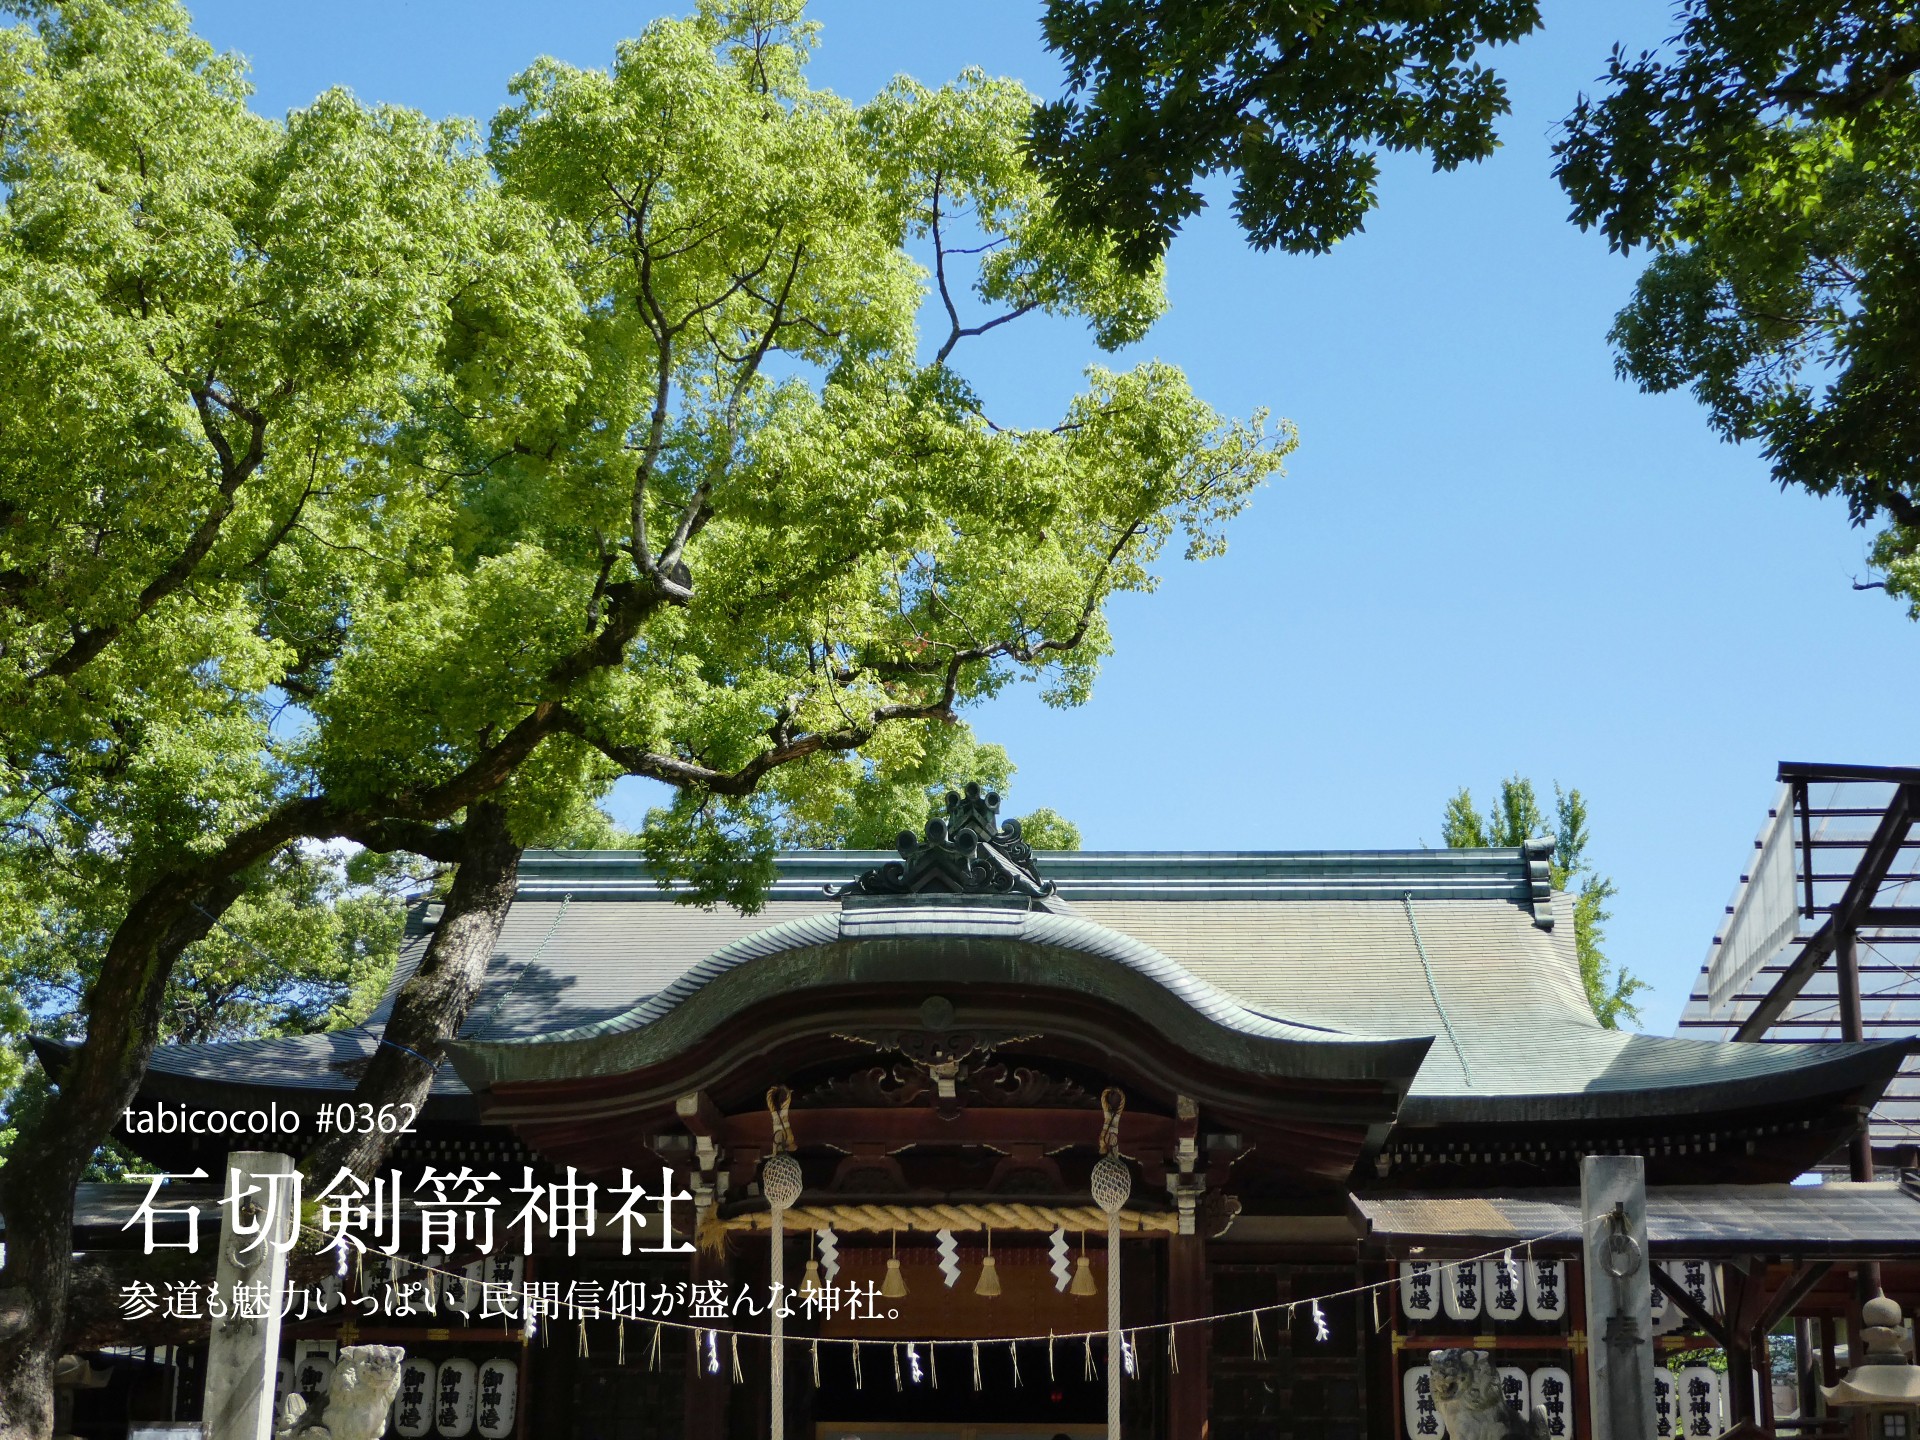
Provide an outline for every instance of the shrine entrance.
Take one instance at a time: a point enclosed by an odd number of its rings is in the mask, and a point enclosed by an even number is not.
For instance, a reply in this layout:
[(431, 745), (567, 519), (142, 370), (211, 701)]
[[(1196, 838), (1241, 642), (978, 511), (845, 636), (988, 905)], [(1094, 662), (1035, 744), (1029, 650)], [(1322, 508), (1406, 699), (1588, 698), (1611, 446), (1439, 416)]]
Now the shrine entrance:
[(839, 1349), (822, 1356), (820, 1386), (813, 1396), (813, 1440), (866, 1440), (870, 1437), (918, 1437), (922, 1440), (990, 1440), (1052, 1440), (1056, 1436), (1105, 1436), (1105, 1379), (1086, 1379), (1077, 1342), (1052, 1380), (1047, 1379), (1041, 1346), (1022, 1358), (1020, 1383), (1016, 1386), (1012, 1360), (1003, 1347), (981, 1351), (979, 1390), (974, 1389), (971, 1356), (965, 1348), (916, 1346), (912, 1365), (903, 1358), (902, 1387), (895, 1390), (888, 1345), (863, 1346), (862, 1375), (856, 1381), (850, 1353)]
[[(819, 1383), (811, 1395), (812, 1434), (822, 1440), (877, 1436), (1037, 1440), (1105, 1434), (1105, 1340), (1080, 1338), (1104, 1326), (1106, 1271), (1103, 1234), (1093, 1238), (1081, 1268), (1077, 1235), (1071, 1262), (1058, 1264), (1045, 1235), (1002, 1229), (992, 1241), (992, 1266), (982, 1233), (943, 1246), (926, 1233), (849, 1236), (838, 1252), (840, 1280), (857, 1286), (890, 1284), (896, 1292), (881, 1301), (891, 1318), (882, 1323), (836, 1318), (819, 1325)], [(1135, 1241), (1125, 1259), (1139, 1264), (1147, 1281), (1159, 1244)], [(1080, 1293), (1060, 1285), (1058, 1275), (1083, 1272)], [(1150, 1286), (1127, 1283), (1142, 1304), (1151, 1304)], [(1007, 1338), (1051, 1335), (1073, 1337), (1058, 1340)]]

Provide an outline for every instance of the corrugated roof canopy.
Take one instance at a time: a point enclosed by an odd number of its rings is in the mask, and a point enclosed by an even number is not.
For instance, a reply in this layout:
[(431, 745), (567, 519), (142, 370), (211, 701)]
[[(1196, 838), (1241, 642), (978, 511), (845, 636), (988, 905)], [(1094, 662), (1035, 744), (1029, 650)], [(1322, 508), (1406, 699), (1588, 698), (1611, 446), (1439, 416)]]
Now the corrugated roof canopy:
[[(1920, 1246), (1920, 1203), (1897, 1182), (1855, 1184), (1654, 1187), (1647, 1191), (1648, 1240), (1651, 1251), (1661, 1258), (1711, 1258), (1754, 1254), (1797, 1259), (1866, 1259), (1911, 1256)], [(1492, 1196), (1417, 1195), (1381, 1197), (1350, 1196), (1349, 1209), (1363, 1240), (1398, 1258), (1423, 1251), (1436, 1257), (1473, 1255), (1530, 1242), (1540, 1253), (1578, 1253), (1581, 1210), (1578, 1190), (1549, 1189)]]

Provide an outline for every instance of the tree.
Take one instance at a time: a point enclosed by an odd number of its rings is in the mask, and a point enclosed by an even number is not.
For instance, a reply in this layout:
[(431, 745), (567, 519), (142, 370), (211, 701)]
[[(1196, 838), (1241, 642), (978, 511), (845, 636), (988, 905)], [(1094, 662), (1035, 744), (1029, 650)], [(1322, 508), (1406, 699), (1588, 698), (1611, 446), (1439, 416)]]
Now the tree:
[(1595, 1017), (1605, 1028), (1616, 1029), (1624, 1022), (1638, 1022), (1639, 1011), (1632, 997), (1649, 986), (1622, 967), (1611, 967), (1603, 951), (1605, 921), (1611, 917), (1605, 903), (1618, 892), (1612, 881), (1595, 872), (1586, 854), (1590, 838), (1587, 805), (1578, 789), (1564, 790), (1556, 783), (1554, 824), (1549, 825), (1531, 781), (1517, 776), (1502, 781), (1500, 799), (1483, 815), (1476, 811), (1469, 789), (1463, 788), (1448, 801), (1443, 814), (1443, 839), (1449, 848), (1515, 848), (1534, 836), (1550, 833), (1555, 843), (1551, 867), (1553, 889), (1573, 894), (1575, 944), (1581, 979)]
[[(917, 750), (898, 756), (888, 769), (872, 763), (864, 764), (849, 786), (827, 796), (807, 795), (807, 809), (788, 811), (780, 826), (781, 844), (797, 848), (892, 849), (901, 831), (919, 832), (930, 819), (944, 812), (944, 795), (972, 781), (989, 790), (1007, 790), (1016, 768), (1002, 746), (980, 743), (966, 723), (935, 723), (898, 738), (918, 742)], [(1077, 825), (1044, 807), (1019, 818), (1025, 839), (1037, 849), (1078, 850), (1081, 838)]]
[(1652, 256), (1610, 332), (1621, 374), (1653, 393), (1690, 388), (1725, 439), (1760, 444), (1778, 484), (1844, 497), (1855, 525), (1882, 525), (1872, 553), (1888, 588), (1920, 612), (1920, 422), (1911, 401), (1920, 377), (1920, 74), (1920, 25), (1905, 6), (1844, 0), (1684, 0), (1677, 33), (1665, 46), (1636, 55), (1614, 50), (1601, 98), (1580, 97), (1556, 146), (1556, 172), (1582, 228), (1598, 228), (1618, 252), (1646, 246)]
[[(1021, 680), (1063, 705), (1085, 698), (1109, 641), (1103, 606), (1114, 592), (1151, 590), (1169, 542), (1202, 559), (1291, 445), (1291, 430), (1222, 419), (1163, 362), (1119, 373), (1097, 367), (1053, 428), (995, 424), (956, 366), (965, 340), (1036, 310), (1083, 320), (1104, 347), (1136, 340), (1165, 305), (1157, 278), (1125, 272), (1106, 242), (1068, 232), (1022, 158), (1032, 97), (974, 72), (937, 91), (902, 81), (860, 108), (805, 86), (811, 32), (790, 0), (760, 0), (651, 26), (602, 72), (538, 62), (488, 136), (333, 92), (279, 122), (250, 114), (239, 65), (210, 51), (167, 0), (32, 6), (0, 46), (0, 800), (0, 965), (36, 930), (88, 918), (84, 1035), (45, 1110), (18, 1129), (0, 1178), (9, 1242), (0, 1284), (0, 1434), (44, 1434), (66, 1307), (73, 1184), (141, 1081), (179, 964), (290, 849), (338, 839), (453, 866), (443, 917), (360, 1086), (383, 1100), (419, 1092), (440, 1044), (466, 1014), (526, 846), (569, 831), (619, 774), (648, 775), (676, 791), (642, 838), (658, 871), (692, 881), (696, 899), (756, 904), (782, 816), (821, 811), (865, 778), (912, 770), (928, 727)], [(922, 302), (941, 320), (934, 359), (919, 358)]]
[(1464, 0), (1460, 3), (1405, 5), (1366, 0), (1262, 1), (1249, 5), (1220, 0), (1047, 0), (1042, 24), (1047, 43), (1066, 63), (1068, 97), (1039, 108), (1033, 126), (1032, 153), (1069, 223), (1113, 239), (1125, 263), (1141, 271), (1160, 258), (1182, 222), (1205, 206), (1199, 183), (1215, 173), (1235, 173), (1234, 215), (1257, 247), (1318, 254), (1359, 229), (1377, 200), (1378, 151), (1423, 152), (1443, 171), (1490, 155), (1498, 143), (1493, 123), (1508, 110), (1504, 83), (1473, 57), (1483, 47), (1516, 41), (1539, 25), (1538, 0)]

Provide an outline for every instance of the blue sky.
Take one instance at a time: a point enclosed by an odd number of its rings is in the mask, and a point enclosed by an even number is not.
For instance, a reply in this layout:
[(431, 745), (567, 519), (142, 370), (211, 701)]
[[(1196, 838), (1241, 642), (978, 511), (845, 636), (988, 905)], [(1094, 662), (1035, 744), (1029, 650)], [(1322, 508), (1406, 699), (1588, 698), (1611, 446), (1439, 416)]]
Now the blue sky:
[[(1608, 952), (1654, 984), (1644, 1028), (1671, 1029), (1764, 813), (1781, 758), (1905, 764), (1920, 760), (1920, 630), (1878, 592), (1853, 593), (1870, 537), (1850, 528), (1842, 505), (1775, 489), (1758, 454), (1719, 444), (1689, 397), (1644, 397), (1614, 376), (1604, 333), (1637, 268), (1569, 225), (1547, 152), (1554, 127), (1618, 41), (1640, 49), (1668, 33), (1667, 3), (1549, 4), (1544, 31), (1499, 57), (1515, 102), (1494, 160), (1449, 176), (1389, 159), (1381, 206), (1362, 233), (1323, 258), (1255, 254), (1220, 207), (1190, 223), (1170, 255), (1171, 314), (1125, 361), (1154, 356), (1185, 366), (1200, 394), (1229, 414), (1264, 406), (1299, 425), (1301, 444), (1283, 478), (1237, 524), (1225, 559), (1173, 570), (1159, 594), (1115, 606), (1116, 649), (1090, 705), (1062, 713), (1017, 695), (971, 717), (1020, 764), (1010, 807), (1054, 806), (1097, 848), (1367, 848), (1438, 843), (1442, 804), (1463, 783), (1484, 802), (1511, 772), (1580, 786), (1593, 809), (1593, 859), (1619, 886)], [(510, 77), (537, 54), (604, 65), (616, 39), (681, 6), (338, 0), (323, 6), (218, 0), (193, 7), (202, 34), (252, 59), (259, 109), (279, 114), (332, 85), (439, 114), (492, 115)], [(1060, 82), (1029, 0), (815, 0), (825, 31), (812, 82), (862, 100), (900, 71), (935, 83), (972, 64), (1054, 94)], [(997, 414), (1015, 422), (1053, 420), (1094, 353), (1082, 331), (1021, 324), (985, 337), (969, 368)]]

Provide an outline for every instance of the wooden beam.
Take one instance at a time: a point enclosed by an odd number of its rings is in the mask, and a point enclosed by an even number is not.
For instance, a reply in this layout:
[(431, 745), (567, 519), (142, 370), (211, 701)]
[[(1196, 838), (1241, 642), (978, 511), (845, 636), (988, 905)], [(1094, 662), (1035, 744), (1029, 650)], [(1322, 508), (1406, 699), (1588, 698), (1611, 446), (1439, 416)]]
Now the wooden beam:
[(1820, 1282), (1833, 1268), (1832, 1262), (1813, 1262), (1799, 1267), (1776, 1291), (1760, 1316), (1756, 1329), (1769, 1334)]
[(675, 1113), (690, 1133), (699, 1138), (712, 1138), (720, 1133), (726, 1118), (705, 1091), (695, 1091), (679, 1096), (675, 1102)]
[[(1075, 1109), (970, 1106), (949, 1118), (921, 1105), (880, 1108), (826, 1108), (791, 1111), (790, 1116), (797, 1144), (803, 1148), (830, 1146), (842, 1149), (895, 1150), (911, 1145), (1041, 1144), (1049, 1147), (1078, 1143), (1091, 1147), (1099, 1140), (1100, 1112)], [(1143, 1148), (1170, 1149), (1177, 1142), (1177, 1120), (1131, 1110), (1121, 1118), (1121, 1144), (1130, 1153)], [(764, 1149), (770, 1144), (771, 1116), (763, 1109), (721, 1117), (716, 1130), (728, 1146), (756, 1145)]]
[[(1920, 812), (1920, 784), (1902, 784), (1890, 799), (1848, 885), (1820, 928), (1803, 943), (1801, 953), (1777, 980), (1764, 999), (1735, 1031), (1735, 1040), (1757, 1040), (1781, 1016), (1843, 938), (1859, 928), (1875, 910), (1874, 900)], [(1899, 925), (1899, 919), (1876, 922)]]
[(1920, 906), (1870, 906), (1859, 915), (1859, 928), (1920, 928)]
[(1724, 1349), (1728, 1343), (1728, 1330), (1723, 1324), (1695, 1302), (1682, 1285), (1666, 1273), (1659, 1264), (1649, 1264), (1649, 1278), (1688, 1319)]
[(1803, 941), (1800, 952), (1746, 1019), (1736, 1029), (1732, 1038), (1737, 1041), (1759, 1040), (1784, 1012), (1822, 966), (1835, 947), (1835, 928), (1831, 916), (1821, 927)]

